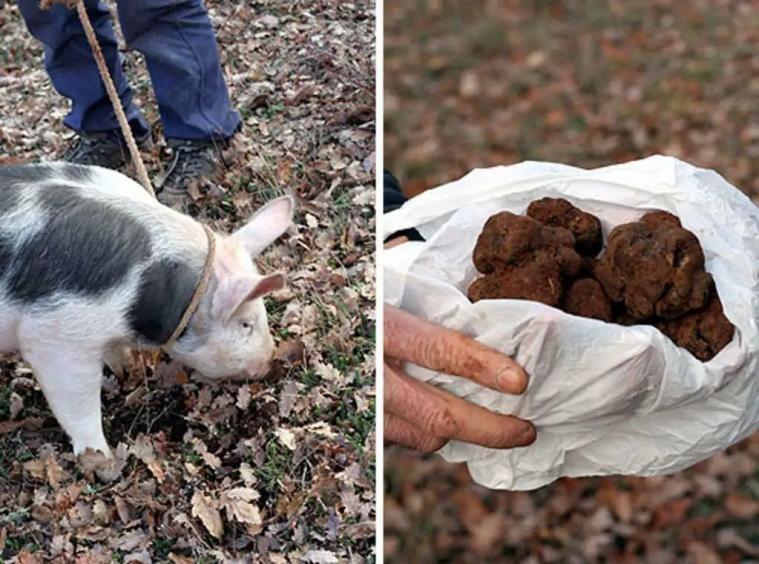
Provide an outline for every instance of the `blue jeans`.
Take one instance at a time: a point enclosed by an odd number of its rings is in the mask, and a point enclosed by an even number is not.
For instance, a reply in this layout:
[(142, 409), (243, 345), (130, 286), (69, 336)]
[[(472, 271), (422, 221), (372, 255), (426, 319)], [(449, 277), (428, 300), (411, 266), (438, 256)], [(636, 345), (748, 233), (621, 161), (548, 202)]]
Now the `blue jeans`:
[[(240, 127), (240, 115), (232, 108), (221, 68), (214, 30), (202, 0), (118, 0), (118, 15), (127, 45), (144, 54), (157, 100), (165, 135), (169, 139), (196, 140), (228, 138)], [(45, 66), (56, 90), (72, 102), (71, 110), (63, 122), (78, 132), (91, 133), (118, 129), (118, 124), (76, 12), (57, 3), (49, 10), (40, 10), (37, 0), (18, 0), (18, 4), (30, 33), (45, 45)], [(132, 93), (123, 71), (109, 10), (99, 0), (86, 0), (85, 4), (131, 127), (138, 139), (149, 133), (149, 126), (133, 101)]]

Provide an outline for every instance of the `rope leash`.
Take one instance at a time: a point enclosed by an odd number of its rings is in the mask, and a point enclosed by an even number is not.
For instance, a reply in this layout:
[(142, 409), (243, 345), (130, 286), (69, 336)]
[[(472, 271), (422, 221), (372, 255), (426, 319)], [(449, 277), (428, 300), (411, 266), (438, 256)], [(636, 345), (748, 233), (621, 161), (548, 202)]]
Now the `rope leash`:
[(136, 167), (136, 171), (140, 182), (147, 191), (155, 198), (155, 194), (144, 163), (123, 109), (114, 84), (107, 67), (102, 51), (87, 13), (83, 0), (77, 0), (76, 5), (77, 13), (92, 51), (105, 88), (114, 110), (122, 132), (128, 147), (132, 161)]
[(100, 75), (120, 127), (123, 136), (127, 144), (132, 161), (135, 165), (138, 178), (143, 187), (155, 198), (156, 196), (143, 161), (119, 98), (99, 43), (88, 15), (83, 0), (39, 0), (40, 9), (49, 10), (55, 4), (62, 4), (71, 9), (76, 9), (81, 24), (85, 33), (86, 38), (91, 49)]
[(209, 244), (205, 262), (201, 276), (195, 288), (191, 301), (170, 338), (162, 347), (166, 349), (170, 349), (180, 337), (187, 327), (192, 316), (197, 310), (210, 282), (213, 263), (216, 252), (216, 240), (212, 231), (207, 226), (203, 225)]
[[(69, 8), (76, 8), (78, 16), (93, 54), (100, 75), (118, 121), (123, 136), (126, 142), (140, 182), (147, 192), (156, 198), (148, 173), (128, 122), (109, 71), (106, 64), (105, 59), (86, 10), (83, 0), (40, 0), (40, 8), (48, 9), (55, 3), (63, 3)], [(191, 300), (180, 321), (168, 341), (161, 346), (165, 349), (169, 349), (174, 346), (187, 327), (191, 318), (197, 310), (210, 282), (213, 264), (216, 252), (216, 242), (214, 234), (209, 227), (202, 225), (208, 241), (208, 250), (202, 272), (194, 291)]]

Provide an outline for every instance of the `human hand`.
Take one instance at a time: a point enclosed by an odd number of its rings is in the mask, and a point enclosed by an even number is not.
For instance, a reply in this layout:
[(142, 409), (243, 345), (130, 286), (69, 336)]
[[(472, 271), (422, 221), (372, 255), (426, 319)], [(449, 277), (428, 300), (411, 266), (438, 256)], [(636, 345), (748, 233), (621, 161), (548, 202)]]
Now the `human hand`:
[(493, 448), (505, 448), (530, 445), (535, 439), (535, 428), (528, 422), (509, 415), (497, 414), (408, 375), (402, 369), (403, 362), (410, 362), (426, 368), (466, 378), (492, 389), (506, 393), (521, 394), (527, 386), (527, 377), (523, 369), (507, 356), (468, 337), (462, 333), (433, 324), (387, 304), (384, 308), (384, 432), (386, 440), (424, 452), (435, 452), (451, 438)]
[(388, 241), (384, 245), (384, 249), (390, 249), (401, 245), (409, 241), (408, 237), (404, 236), (398, 236)]

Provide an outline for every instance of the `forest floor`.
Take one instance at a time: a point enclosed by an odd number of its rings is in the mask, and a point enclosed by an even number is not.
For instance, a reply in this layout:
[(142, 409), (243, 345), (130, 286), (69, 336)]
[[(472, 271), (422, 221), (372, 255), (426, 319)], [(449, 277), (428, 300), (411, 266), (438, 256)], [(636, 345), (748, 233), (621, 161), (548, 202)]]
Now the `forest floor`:
[[(221, 232), (230, 232), (270, 198), (288, 191), (299, 200), (295, 228), (261, 258), (262, 270), (286, 270), (288, 286), (266, 302), (282, 369), (264, 381), (208, 385), (164, 356), (146, 354), (136, 359), (125, 379), (106, 374), (103, 394), (105, 435), (124, 462), (120, 478), (107, 484), (96, 480), (86, 462), (76, 463), (68, 440), (52, 416), (26, 364), (12, 356), (0, 362), (0, 562), (58, 562), (358, 562), (373, 561), (375, 533), (374, 238), (375, 117), (374, 4), (368, 0), (346, 3), (335, 0), (239, 2), (208, 0), (233, 103), (244, 117), (244, 129), (236, 138), (227, 171), (213, 191), (188, 194), (191, 213)], [(41, 45), (29, 36), (15, 4), (0, 3), (0, 164), (50, 160), (61, 153), (72, 134), (61, 124), (69, 103), (55, 93), (44, 71)], [(124, 63), (138, 102), (154, 127), (158, 144), (145, 159), (154, 179), (169, 159), (143, 57), (129, 50)]]
[[(415, 0), (385, 3), (385, 167), (397, 175), (409, 196), (460, 177), (474, 168), (538, 159), (590, 168), (665, 153), (717, 172), (759, 202), (759, 13), (756, 2), (698, 0), (693, 2), (628, 0), (612, 2), (485, 0), (476, 8), (462, 0)], [(464, 466), (448, 464), (436, 456), (423, 457), (401, 449), (388, 449), (385, 458), (385, 557), (389, 562), (576, 562), (735, 563), (759, 560), (759, 434), (684, 472), (661, 478), (564, 479), (533, 492), (493, 492), (473, 484)]]

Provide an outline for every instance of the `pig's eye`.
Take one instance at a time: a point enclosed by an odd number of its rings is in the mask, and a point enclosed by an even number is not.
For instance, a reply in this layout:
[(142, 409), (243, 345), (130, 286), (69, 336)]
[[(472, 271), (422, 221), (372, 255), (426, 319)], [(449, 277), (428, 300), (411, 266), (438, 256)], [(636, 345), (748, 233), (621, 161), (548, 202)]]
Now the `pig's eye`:
[(253, 328), (253, 324), (247, 321), (242, 321), (241, 324), (243, 328), (247, 331), (252, 332)]

